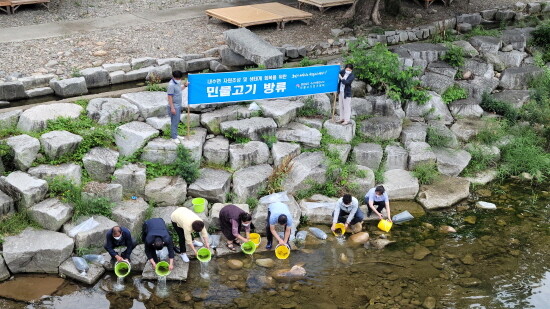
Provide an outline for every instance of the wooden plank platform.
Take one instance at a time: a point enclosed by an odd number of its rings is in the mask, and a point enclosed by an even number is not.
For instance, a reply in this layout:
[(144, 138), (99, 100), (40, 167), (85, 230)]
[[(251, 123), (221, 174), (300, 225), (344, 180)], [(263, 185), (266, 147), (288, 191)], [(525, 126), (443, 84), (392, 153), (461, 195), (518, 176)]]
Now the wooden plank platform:
[(289, 21), (301, 20), (308, 24), (312, 17), (312, 14), (295, 8), (278, 3), (272, 2), (273, 3), (258, 4), (224, 8), (212, 9), (206, 10), (205, 12), (209, 20), (215, 18), (240, 27), (245, 27), (264, 24), (276, 23), (278, 29), (284, 28), (284, 24)]
[(11, 0), (11, 5), (12, 13), (16, 13), (15, 12), (21, 5), (36, 4), (40, 4), (44, 5), (48, 10), (49, 8), (49, 6), (50, 0)]
[(8, 14), (12, 13), (11, 12), (11, 1), (9, 0), (0, 0), (0, 11), (2, 11)]
[(319, 8), (321, 12), (323, 12), (327, 9), (332, 7), (346, 5), (355, 3), (354, 2), (354, 0), (298, 0), (298, 8), (301, 8), (302, 4), (306, 4), (317, 7)]

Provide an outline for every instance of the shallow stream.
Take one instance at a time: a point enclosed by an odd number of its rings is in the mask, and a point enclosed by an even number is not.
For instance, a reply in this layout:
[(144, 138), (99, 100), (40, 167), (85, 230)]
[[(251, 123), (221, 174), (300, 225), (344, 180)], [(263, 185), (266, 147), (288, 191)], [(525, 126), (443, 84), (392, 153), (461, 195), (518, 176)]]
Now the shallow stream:
[[(139, 276), (126, 277), (124, 291), (114, 292), (116, 281), (113, 274), (107, 275), (93, 287), (85, 287), (68, 282), (52, 295), (31, 304), (0, 299), (0, 308), (76, 308), (80, 309), (115, 308), (398, 308), (421, 308), (423, 304), (429, 306), (430, 297), (436, 300), (436, 308), (485, 308), (489, 309), (510, 308), (550, 308), (550, 188), (546, 186), (534, 189), (518, 183), (508, 183), (476, 189), (470, 200), (450, 210), (431, 212), (410, 222), (394, 227), (387, 237), (396, 242), (381, 250), (361, 246), (353, 248), (340, 243), (332, 235), (325, 241), (316, 240), (309, 232), (304, 250), (293, 250), (288, 260), (275, 260), (275, 267), (270, 269), (258, 267), (250, 256), (238, 255), (213, 259), (208, 267), (208, 277), (202, 274), (199, 261), (192, 261), (187, 283), (167, 283), (167, 290), (160, 292), (157, 281), (142, 281)], [(305, 279), (292, 282), (277, 282), (269, 275), (276, 269), (290, 268), (294, 265), (303, 263), (307, 273)], [(493, 211), (476, 209), (474, 205), (477, 199), (495, 203), (499, 209)], [(230, 270), (224, 263), (229, 257), (244, 261), (244, 270)], [(372, 239), (381, 235), (372, 222), (365, 226)], [(444, 225), (454, 226), (458, 232), (449, 234), (442, 233), (439, 227)], [(254, 255), (254, 260), (267, 257), (276, 259), (271, 251)], [(419, 260), (412, 257), (421, 252), (428, 255)]]

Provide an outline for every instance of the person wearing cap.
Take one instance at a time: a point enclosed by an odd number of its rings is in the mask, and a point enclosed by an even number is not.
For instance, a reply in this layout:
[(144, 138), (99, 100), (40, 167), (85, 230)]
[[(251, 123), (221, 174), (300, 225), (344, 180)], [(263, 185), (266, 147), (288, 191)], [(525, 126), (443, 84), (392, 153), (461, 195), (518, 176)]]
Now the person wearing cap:
[[(267, 242), (266, 249), (270, 250), (272, 247), (273, 235), (277, 239), (280, 245), (287, 245), (290, 249), (290, 246), (288, 242), (290, 237), (291, 231), (293, 224), (292, 216), (287, 205), (281, 202), (276, 202), (270, 204), (268, 208), (268, 212), (266, 230)], [(275, 229), (277, 224), (284, 226), (284, 240), (279, 236)]]
[[(111, 262), (119, 262), (125, 260), (130, 262), (130, 257), (133, 250), (137, 245), (136, 241), (133, 238), (130, 231), (125, 227), (115, 226), (106, 233), (106, 241), (104, 247), (107, 251), (111, 257)], [(114, 249), (119, 247), (124, 247), (126, 248), (123, 252), (119, 253)]]
[(179, 251), (181, 257), (184, 262), (189, 262), (189, 259), (186, 253), (186, 245), (189, 245), (197, 256), (197, 250), (193, 241), (192, 232), (198, 232), (206, 248), (210, 249), (208, 234), (207, 230), (203, 221), (195, 212), (185, 207), (178, 207), (171, 215), (172, 224), (179, 238)]
[[(220, 228), (223, 234), (227, 240), (227, 247), (232, 251), (236, 251), (234, 245), (238, 245), (237, 240), (239, 240), (243, 243), (248, 241), (249, 239), (252, 218), (251, 215), (235, 205), (230, 204), (223, 207), (220, 211), (219, 216), (219, 220)], [(245, 234), (246, 238), (240, 235), (242, 229), (244, 229)]]
[(175, 253), (172, 239), (166, 227), (165, 221), (161, 218), (153, 218), (144, 222), (142, 230), (142, 238), (145, 248), (145, 252), (147, 259), (155, 270), (156, 265), (160, 260), (156, 252), (158, 250), (162, 250), (166, 246), (168, 250), (169, 262), (169, 269), (172, 270), (174, 266), (174, 259)]
[(382, 211), (385, 207), (387, 216), (387, 220), (391, 222), (392, 221), (391, 216), (389, 199), (388, 195), (383, 186), (379, 185), (374, 188), (371, 188), (366, 194), (364, 198), (364, 202), (368, 207), (367, 217), (371, 215), (374, 211), (381, 221), (383, 218)]
[(353, 233), (359, 233), (362, 229), (362, 222), (364, 218), (364, 214), (362, 212), (359, 208), (359, 204), (357, 199), (349, 194), (345, 194), (337, 201), (335, 209), (333, 213), (333, 221), (331, 229), (334, 232), (336, 228), (336, 223), (344, 223), (346, 231), (350, 225)]

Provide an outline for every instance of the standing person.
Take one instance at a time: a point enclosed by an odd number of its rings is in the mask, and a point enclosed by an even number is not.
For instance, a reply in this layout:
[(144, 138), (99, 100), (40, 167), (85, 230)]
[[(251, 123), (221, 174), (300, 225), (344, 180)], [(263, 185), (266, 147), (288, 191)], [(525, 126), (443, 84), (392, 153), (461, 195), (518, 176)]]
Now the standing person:
[(203, 220), (193, 211), (185, 207), (178, 207), (171, 215), (172, 224), (179, 238), (179, 247), (181, 259), (185, 262), (189, 262), (189, 259), (186, 253), (186, 244), (190, 246), (197, 256), (197, 250), (193, 242), (192, 232), (200, 233), (201, 238), (206, 248), (210, 249), (208, 234)]
[[(220, 211), (219, 217), (220, 225), (221, 230), (227, 240), (227, 247), (232, 251), (236, 250), (234, 246), (237, 242), (237, 239), (243, 243), (248, 241), (250, 233), (251, 226), (250, 226), (252, 219), (251, 215), (235, 205), (225, 205)], [(244, 228), (246, 238), (240, 235), (242, 228)]]
[(349, 194), (345, 194), (337, 201), (335, 209), (333, 213), (333, 221), (331, 229), (334, 233), (336, 223), (344, 223), (346, 231), (351, 224), (352, 229), (352, 233), (357, 233), (362, 231), (362, 222), (364, 218), (364, 215), (359, 207), (359, 204), (357, 199)]
[[(288, 241), (290, 237), (291, 229), (293, 225), (292, 217), (290, 213), (289, 209), (287, 205), (281, 202), (276, 202), (269, 205), (268, 210), (267, 222), (266, 229), (267, 242), (266, 249), (270, 250), (272, 247), (273, 235), (277, 239), (280, 245), (286, 245), (290, 248)], [(277, 224), (284, 226), (284, 239), (281, 239), (275, 229), (276, 225)]]
[(165, 245), (167, 247), (169, 256), (169, 269), (172, 270), (174, 266), (173, 267), (175, 253), (172, 239), (166, 227), (165, 221), (161, 218), (153, 218), (144, 222), (142, 230), (142, 240), (145, 246), (145, 253), (154, 270), (156, 265), (160, 260), (156, 252), (158, 250), (162, 250)]
[[(130, 231), (125, 227), (115, 226), (106, 233), (106, 241), (104, 247), (107, 251), (111, 257), (111, 262), (119, 262), (123, 260), (130, 262), (130, 257), (133, 250), (137, 244), (133, 238)], [(114, 249), (118, 247), (127, 247), (122, 253), (119, 253)]]
[(364, 198), (364, 202), (368, 205), (368, 211), (367, 216), (370, 216), (373, 211), (377, 214), (381, 221), (383, 218), (381, 211), (385, 208), (386, 210), (388, 220), (391, 222), (390, 204), (388, 195), (385, 191), (384, 187), (380, 185), (370, 189), (366, 194)]
[(172, 73), (173, 77), (168, 84), (167, 92), (169, 105), (167, 107), (167, 111), (168, 115), (171, 119), (171, 123), (170, 134), (171, 139), (174, 143), (178, 144), (181, 142), (178, 138), (178, 127), (180, 120), (182, 105), (182, 90), (188, 86), (187, 80), (183, 85), (181, 80), (183, 76), (183, 72), (177, 70)]
[(351, 85), (354, 79), (355, 79), (355, 75), (352, 73), (353, 69), (353, 64), (346, 64), (345, 69), (340, 71), (339, 76), (338, 90), (339, 94), (339, 110), (340, 118), (339, 122), (346, 126), (350, 122), (351, 114), (351, 102), (352, 92)]

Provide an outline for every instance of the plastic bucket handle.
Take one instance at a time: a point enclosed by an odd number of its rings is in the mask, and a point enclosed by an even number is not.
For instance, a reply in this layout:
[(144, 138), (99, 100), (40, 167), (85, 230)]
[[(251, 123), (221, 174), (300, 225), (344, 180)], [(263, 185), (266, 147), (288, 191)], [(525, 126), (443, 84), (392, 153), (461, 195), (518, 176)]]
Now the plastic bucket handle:
[(158, 276), (165, 277), (163, 276), (168, 276), (171, 272), (169, 269), (169, 263), (165, 261), (159, 261), (161, 262), (157, 263), (155, 270), (155, 272)]
[(202, 248), (197, 251), (197, 259), (201, 262), (208, 262), (211, 260), (212, 256), (212, 254), (210, 250), (206, 248)]
[(114, 271), (116, 276), (120, 278), (123, 278), (127, 276), (131, 271), (131, 264), (125, 261), (117, 261), (115, 265), (114, 266)]

